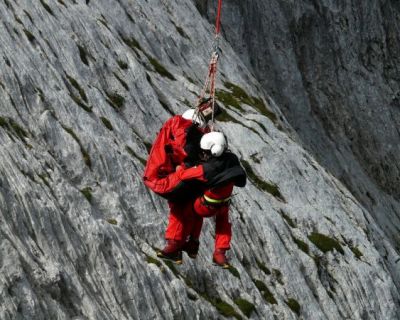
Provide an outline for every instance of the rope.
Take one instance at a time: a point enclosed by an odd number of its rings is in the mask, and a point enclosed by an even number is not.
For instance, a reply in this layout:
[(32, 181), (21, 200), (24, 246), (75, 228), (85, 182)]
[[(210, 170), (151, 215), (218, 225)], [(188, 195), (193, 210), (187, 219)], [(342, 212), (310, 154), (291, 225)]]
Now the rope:
[(195, 112), (195, 116), (199, 117), (200, 119), (204, 120), (204, 117), (203, 117), (199, 107), (201, 102), (209, 89), (209, 94), (211, 99), (212, 113), (211, 123), (210, 128), (212, 132), (214, 128), (214, 121), (215, 99), (215, 93), (216, 79), (217, 69), (219, 54), (219, 44), (221, 12), (222, 12), (222, 0), (218, 0), (218, 6), (216, 19), (215, 26), (215, 34), (212, 46), (212, 50), (213, 50), (209, 64), (208, 72), (205, 83), (202, 89), (197, 102), (197, 106)]
[(217, 13), (215, 29), (216, 31), (216, 35), (218, 35), (220, 31), (220, 21), (222, 5), (222, 0), (219, 0), (218, 4), (218, 8)]

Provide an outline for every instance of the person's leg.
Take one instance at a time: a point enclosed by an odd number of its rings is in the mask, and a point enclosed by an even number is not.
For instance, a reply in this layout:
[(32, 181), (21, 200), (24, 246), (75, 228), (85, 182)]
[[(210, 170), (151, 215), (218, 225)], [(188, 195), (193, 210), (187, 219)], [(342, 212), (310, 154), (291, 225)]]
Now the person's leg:
[(166, 230), (165, 236), (167, 243), (165, 247), (159, 252), (156, 254), (161, 258), (171, 260), (178, 264), (182, 263), (182, 248), (184, 245), (187, 237), (188, 229), (187, 223), (189, 219), (185, 215), (187, 204), (185, 203), (169, 202), (170, 213), (169, 214), (169, 221)]
[(215, 244), (215, 250), (221, 249), (225, 250), (225, 251), (230, 249), (230, 244), (232, 236), (232, 231), (231, 224), (229, 221), (229, 207), (228, 205), (222, 208), (221, 208), (220, 212), (216, 215), (216, 226), (215, 231), (216, 229)]
[(231, 229), (231, 225), (229, 221), (229, 205), (230, 197), (234, 186), (233, 182), (228, 184), (207, 190), (202, 197), (196, 198), (194, 205), (194, 209), (197, 215), (204, 217), (216, 216), (216, 228), (215, 249), (213, 255), (213, 262), (224, 268), (228, 268), (229, 266), (226, 258), (225, 253), (230, 247), (230, 243), (232, 234)]
[(197, 256), (199, 248), (199, 241), (202, 227), (203, 223), (203, 218), (195, 213), (195, 212), (192, 205), (191, 210), (192, 220), (190, 233), (189, 234), (189, 238), (188, 240), (183, 247), (182, 250), (186, 252), (190, 258), (195, 259)]
[(185, 226), (185, 217), (184, 212), (186, 204), (185, 203), (169, 202), (168, 203), (170, 209), (169, 216), (169, 221), (166, 230), (165, 236), (166, 240), (172, 240), (181, 241), (185, 240), (184, 236)]
[(230, 249), (230, 244), (232, 236), (231, 225), (229, 221), (229, 207), (228, 205), (222, 209), (216, 216), (216, 230), (215, 245), (215, 249), (213, 255), (213, 262), (218, 265), (224, 268), (229, 268), (229, 264), (226, 255), (226, 251)]

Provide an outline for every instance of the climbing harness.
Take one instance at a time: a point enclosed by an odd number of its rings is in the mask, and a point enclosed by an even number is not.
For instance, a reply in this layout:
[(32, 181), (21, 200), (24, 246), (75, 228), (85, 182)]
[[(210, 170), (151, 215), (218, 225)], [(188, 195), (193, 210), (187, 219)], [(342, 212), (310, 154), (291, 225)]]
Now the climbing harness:
[[(209, 64), (208, 72), (205, 83), (199, 96), (196, 106), (196, 116), (202, 117), (201, 106), (202, 101), (212, 99), (211, 100), (212, 115), (211, 117), (210, 128), (212, 132), (214, 128), (215, 99), (215, 87), (218, 61), (219, 57), (219, 47), (220, 27), (220, 23), (222, 4), (222, 0), (218, 0), (218, 6), (216, 19), (215, 26), (215, 33), (213, 42), (212, 47), (212, 51), (211, 58)], [(208, 90), (209, 95), (209, 99), (204, 98)]]

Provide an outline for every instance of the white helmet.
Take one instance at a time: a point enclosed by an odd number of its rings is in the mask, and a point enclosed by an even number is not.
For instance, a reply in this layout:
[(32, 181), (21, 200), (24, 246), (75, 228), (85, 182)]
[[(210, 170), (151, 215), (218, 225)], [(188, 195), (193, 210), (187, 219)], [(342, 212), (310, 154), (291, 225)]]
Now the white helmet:
[(205, 127), (206, 124), (199, 114), (196, 114), (195, 109), (187, 109), (182, 115), (183, 118), (189, 120), (193, 121), (194, 123), (198, 124), (198, 126), (202, 128)]
[(211, 132), (202, 136), (200, 143), (200, 145), (201, 149), (205, 150), (209, 150), (213, 156), (219, 157), (224, 151), (227, 145), (227, 143), (224, 134), (220, 132)]

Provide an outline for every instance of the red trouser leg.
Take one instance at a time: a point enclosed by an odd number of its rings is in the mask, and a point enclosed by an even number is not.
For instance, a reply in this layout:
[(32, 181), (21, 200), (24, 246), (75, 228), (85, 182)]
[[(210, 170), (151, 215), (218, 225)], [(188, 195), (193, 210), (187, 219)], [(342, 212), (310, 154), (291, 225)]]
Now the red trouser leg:
[(187, 205), (187, 203), (168, 202), (169, 208), (170, 208), (169, 219), (168, 225), (166, 230), (165, 237), (168, 240), (174, 240), (181, 241), (186, 240), (188, 233), (188, 227), (189, 221), (188, 217), (185, 213)]
[[(214, 216), (216, 217), (216, 228), (215, 249), (229, 249), (232, 235), (231, 226), (229, 219), (229, 203), (216, 205), (207, 201), (205, 197), (200, 197), (196, 199), (194, 204), (195, 216), (207, 217)], [(233, 183), (229, 183), (229, 184), (207, 190), (204, 194), (208, 199), (215, 200), (222, 200), (230, 197), (234, 187)], [(201, 231), (201, 225), (200, 228)]]
[(220, 249), (226, 249), (226, 250), (230, 249), (230, 244), (232, 236), (231, 224), (229, 221), (229, 206), (225, 206), (227, 207), (220, 208), (220, 212), (216, 215), (216, 226), (215, 231), (216, 229), (215, 246), (215, 250)]
[(168, 225), (166, 231), (165, 238), (168, 240), (174, 240), (183, 241), (187, 240), (189, 235), (194, 239), (199, 239), (202, 227), (203, 222), (203, 218), (195, 214), (193, 207), (193, 200), (191, 201), (182, 203), (170, 202), (168, 203), (170, 208), (169, 219)]

